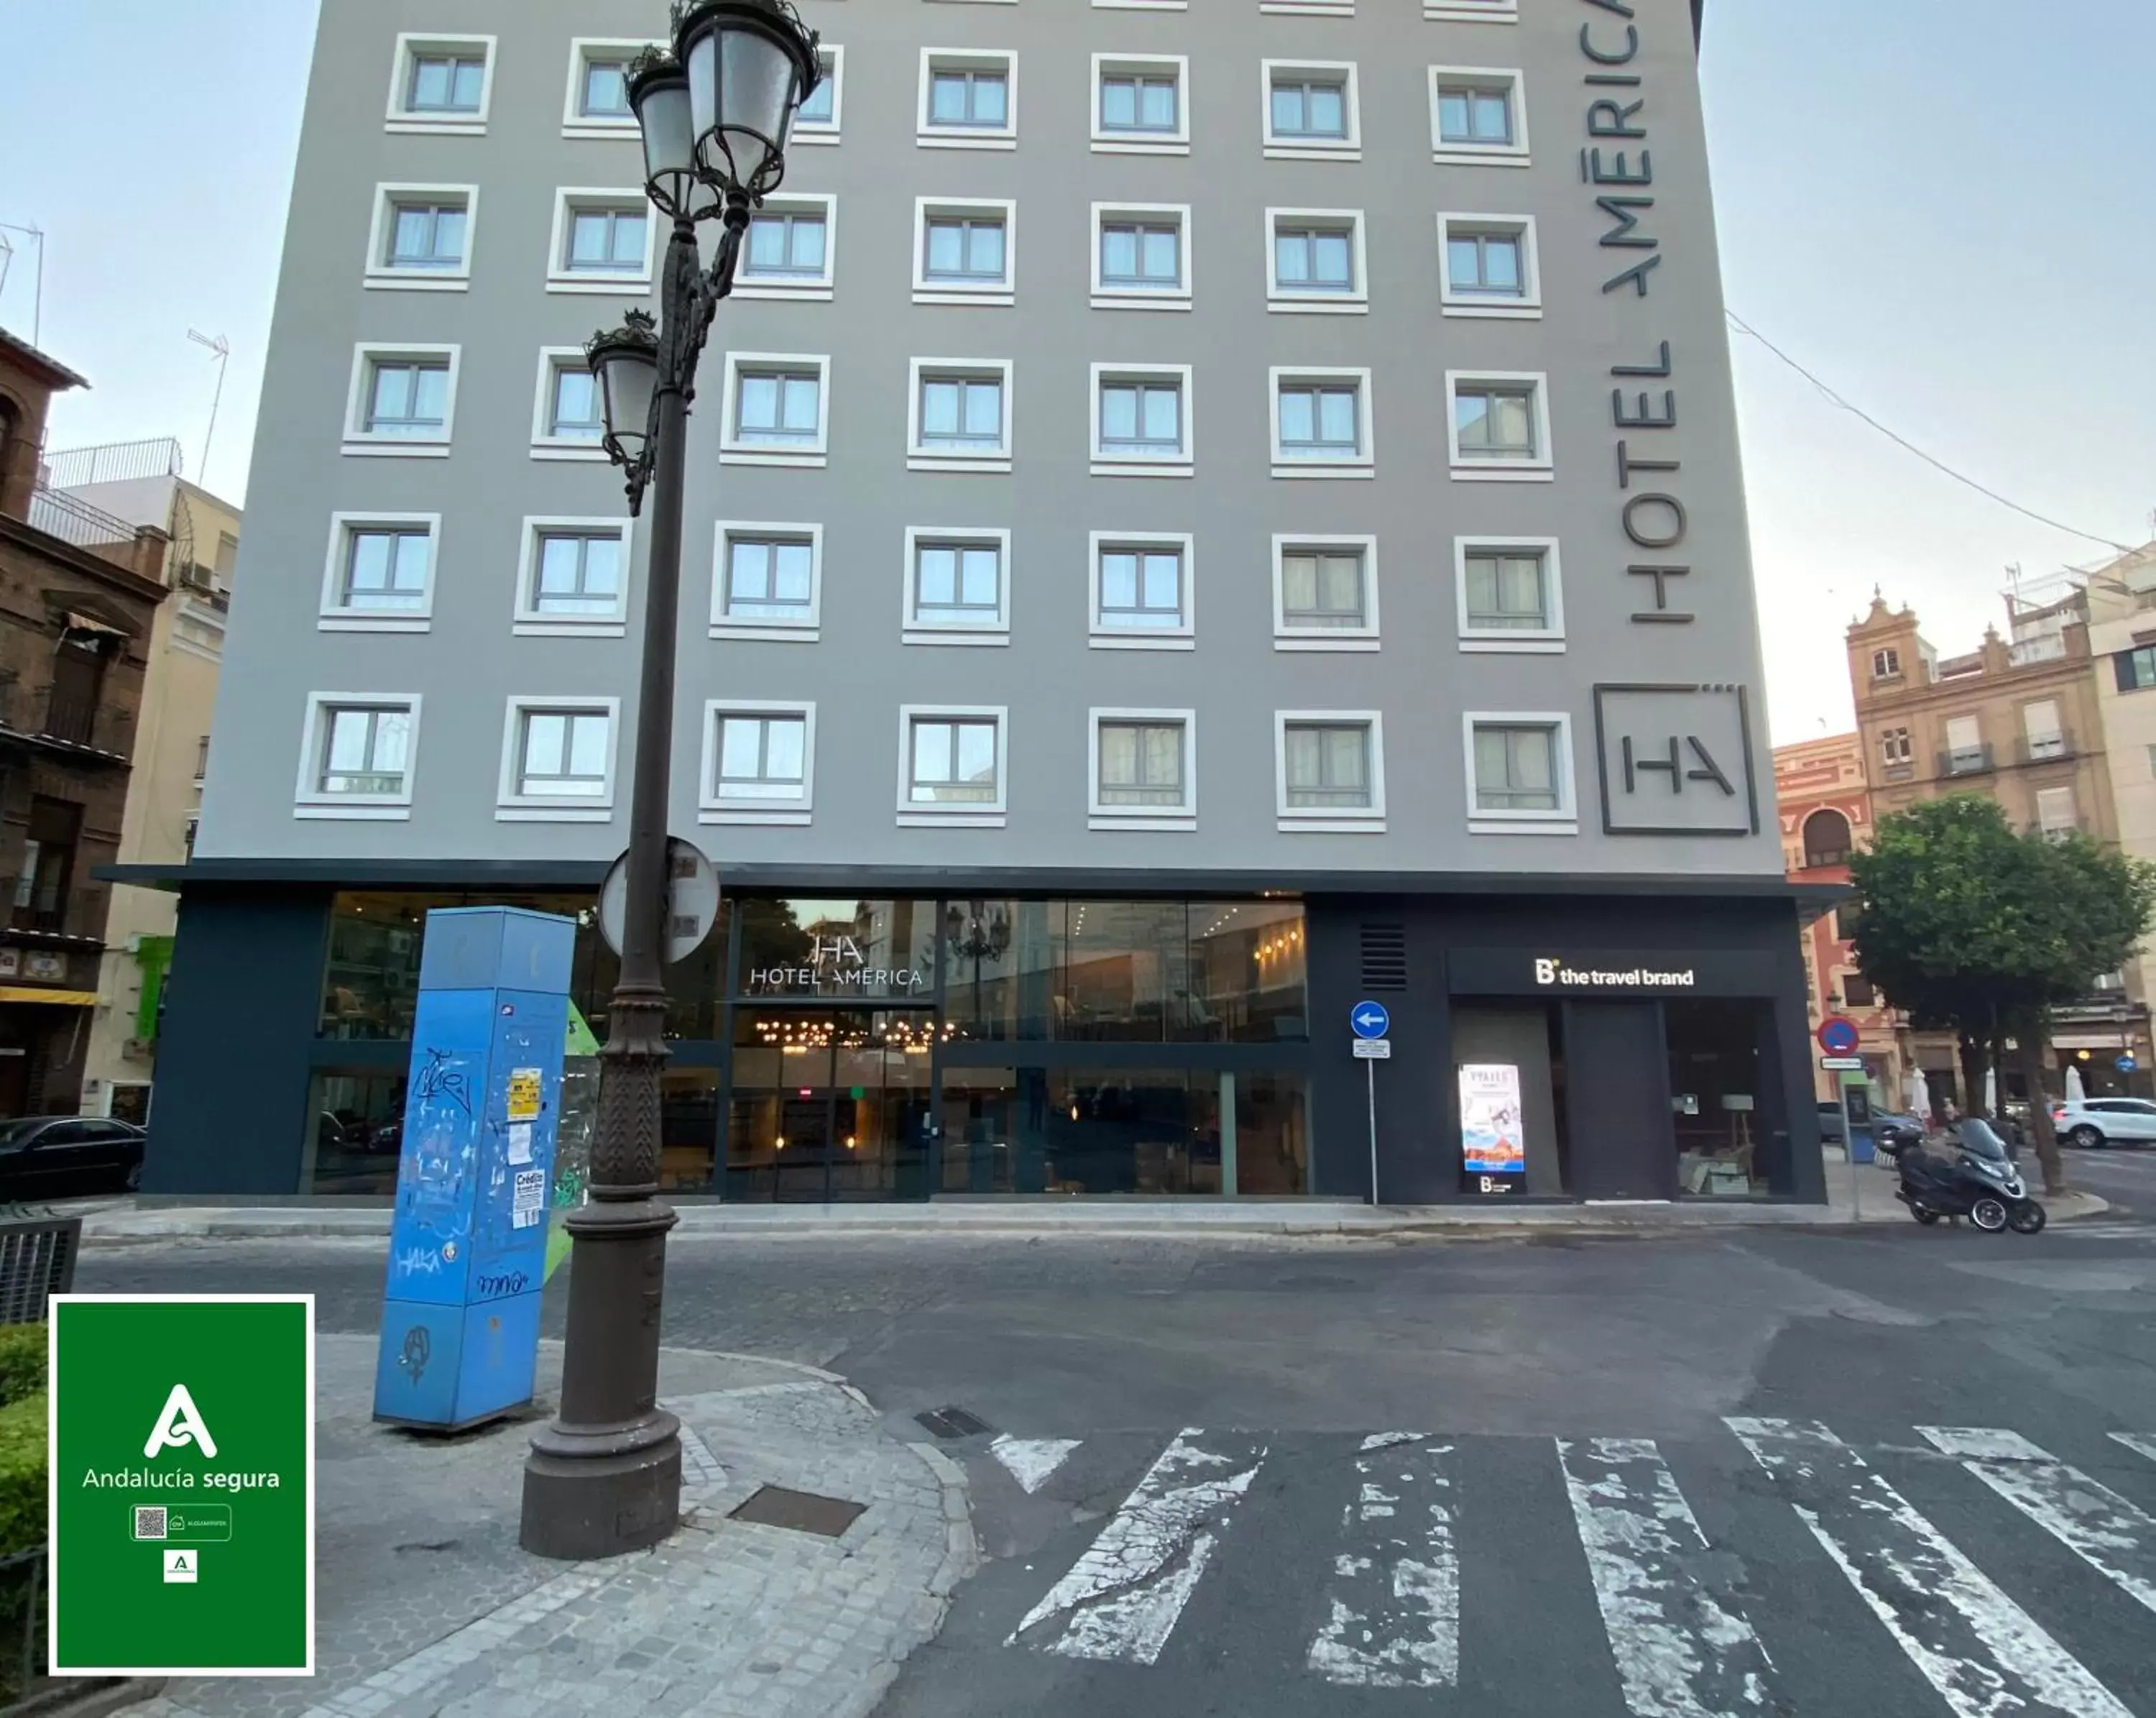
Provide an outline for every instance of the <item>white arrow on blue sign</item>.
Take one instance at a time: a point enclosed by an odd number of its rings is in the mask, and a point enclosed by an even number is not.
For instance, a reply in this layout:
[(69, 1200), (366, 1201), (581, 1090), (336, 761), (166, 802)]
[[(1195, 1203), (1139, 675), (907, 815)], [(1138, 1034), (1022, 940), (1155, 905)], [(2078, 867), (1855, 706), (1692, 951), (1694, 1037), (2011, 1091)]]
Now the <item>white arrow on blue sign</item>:
[(1389, 1027), (1389, 1013), (1383, 1005), (1367, 1000), (1358, 1003), (1351, 1012), (1351, 1026), (1357, 1037), (1374, 1040), (1386, 1036)]

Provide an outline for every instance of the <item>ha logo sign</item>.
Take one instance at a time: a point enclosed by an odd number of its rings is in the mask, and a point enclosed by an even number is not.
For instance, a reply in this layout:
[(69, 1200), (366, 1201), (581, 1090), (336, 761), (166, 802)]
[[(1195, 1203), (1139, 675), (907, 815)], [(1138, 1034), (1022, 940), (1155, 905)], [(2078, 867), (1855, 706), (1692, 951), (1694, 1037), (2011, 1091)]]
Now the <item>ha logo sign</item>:
[(49, 1331), (49, 1661), (55, 1675), (303, 1675), (314, 1674), (314, 1374), (312, 1296), (52, 1296)]

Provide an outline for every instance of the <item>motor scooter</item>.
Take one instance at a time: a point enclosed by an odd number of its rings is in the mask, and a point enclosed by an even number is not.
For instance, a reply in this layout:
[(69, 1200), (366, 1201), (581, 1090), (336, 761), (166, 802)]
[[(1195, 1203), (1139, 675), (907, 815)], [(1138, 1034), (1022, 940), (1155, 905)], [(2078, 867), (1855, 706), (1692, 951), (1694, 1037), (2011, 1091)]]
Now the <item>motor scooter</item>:
[(2034, 1234), (2043, 1229), (2047, 1220), (2044, 1207), (2030, 1196), (2004, 1141), (1986, 1122), (1972, 1117), (1955, 1124), (1944, 1139), (1934, 1144), (1904, 1137), (1896, 1139), (1892, 1153), (1897, 1173), (1896, 1196), (1922, 1225), (1966, 1216), (1980, 1230), (1995, 1234), (2011, 1227), (2016, 1233)]

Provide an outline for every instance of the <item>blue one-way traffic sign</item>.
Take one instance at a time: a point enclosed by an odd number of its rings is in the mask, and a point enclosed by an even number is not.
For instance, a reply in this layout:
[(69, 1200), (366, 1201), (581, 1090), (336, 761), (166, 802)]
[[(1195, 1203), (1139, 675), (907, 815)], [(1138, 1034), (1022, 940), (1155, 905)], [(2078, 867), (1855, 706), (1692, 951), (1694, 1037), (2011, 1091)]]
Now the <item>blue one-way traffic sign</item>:
[(1351, 1027), (1358, 1038), (1373, 1040), (1385, 1037), (1389, 1028), (1389, 1013), (1383, 1005), (1367, 1000), (1358, 1003), (1351, 1012)]

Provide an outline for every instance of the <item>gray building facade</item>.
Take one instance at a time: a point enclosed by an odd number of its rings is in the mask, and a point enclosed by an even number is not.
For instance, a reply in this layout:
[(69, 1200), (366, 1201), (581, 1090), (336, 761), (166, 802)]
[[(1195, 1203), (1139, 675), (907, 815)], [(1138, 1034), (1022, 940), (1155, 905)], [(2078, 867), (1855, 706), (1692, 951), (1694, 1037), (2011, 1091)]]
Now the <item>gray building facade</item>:
[[(732, 903), (723, 934), (681, 968), (666, 1179), (680, 1191), (805, 1198), (1004, 1193), (1368, 1194), (1371, 1131), (1346, 1015), (1365, 992), (1392, 1004), (1399, 1055), (1377, 1076), (1378, 1196), (1796, 1196), (1818, 1187), (1795, 915), (1769, 816), (1758, 636), (1687, 0), (803, 0), (829, 67), (706, 352), (690, 446), (672, 821), (718, 863)], [(310, 88), (200, 838), (185, 873), (167, 1031), (199, 1071), (160, 1085), (147, 1185), (172, 1191), (384, 1191), (425, 908), (510, 898), (581, 912), (625, 837), (644, 547), (596, 445), (575, 348), (650, 289), (662, 233), (644, 207), (619, 68), (665, 25), (660, 0), (326, 0)], [(1517, 1140), (1464, 1159), (1460, 1085), (1463, 1069), (1513, 1068)], [(242, 1142), (216, 1065), (236, 1042), (264, 1058)], [(585, 1011), (603, 1013), (609, 959), (588, 933)]]

